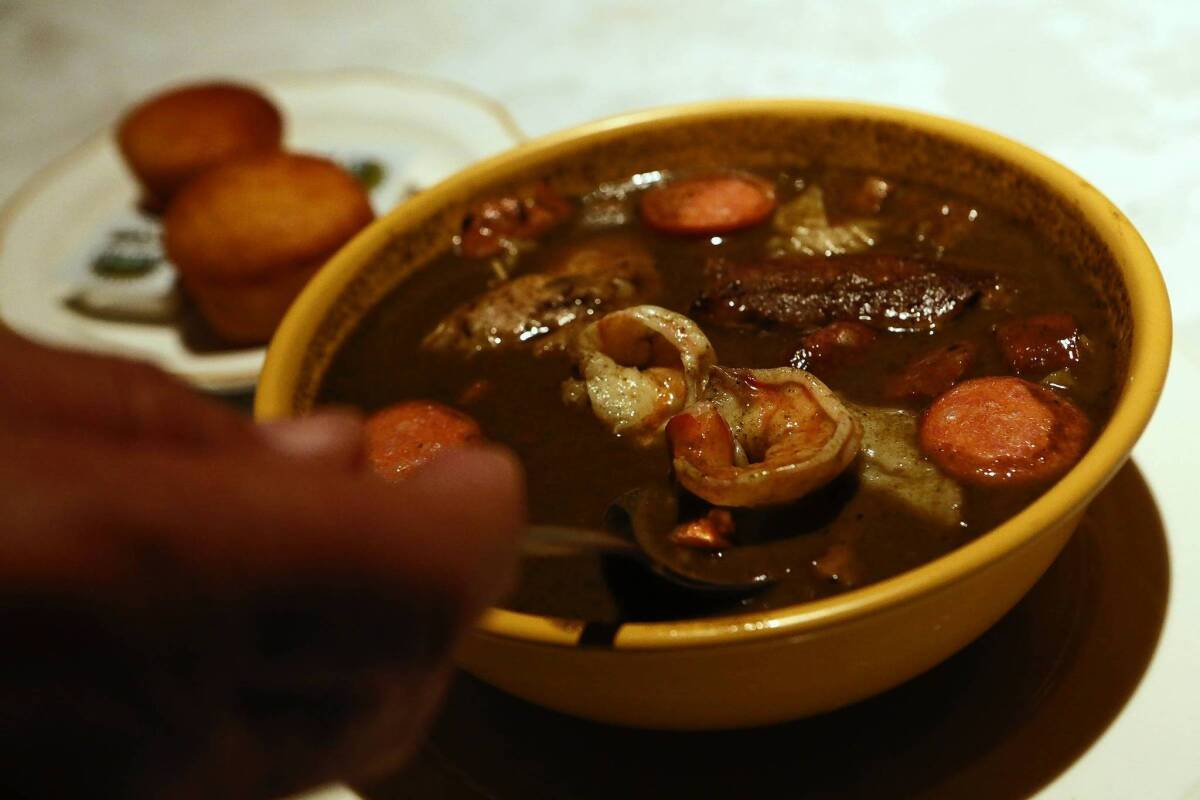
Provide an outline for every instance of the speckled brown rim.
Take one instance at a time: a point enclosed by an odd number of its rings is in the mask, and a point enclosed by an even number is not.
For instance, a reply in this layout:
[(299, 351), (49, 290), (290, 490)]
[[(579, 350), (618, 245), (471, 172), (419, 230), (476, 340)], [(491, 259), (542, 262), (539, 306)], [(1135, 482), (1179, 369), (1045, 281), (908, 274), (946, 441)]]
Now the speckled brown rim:
[[(599, 142), (624, 137), (662, 124), (760, 117), (835, 119), (888, 122), (907, 126), (968, 147), (1015, 166), (1070, 201), (1113, 255), (1127, 289), (1133, 325), (1129, 371), (1113, 416), (1085, 457), (1051, 489), (1009, 521), (949, 554), (898, 576), (834, 597), (768, 611), (689, 621), (622, 624), (610, 644), (617, 650), (649, 650), (735, 645), (769, 637), (796, 636), (872, 615), (952, 585), (996, 561), (1010, 557), (1042, 533), (1079, 512), (1124, 463), (1153, 412), (1165, 381), (1171, 345), (1170, 309), (1166, 289), (1151, 252), (1127, 218), (1095, 188), (1063, 166), (1032, 149), (994, 133), (963, 123), (905, 109), (837, 101), (769, 99), (720, 101), (654, 109), (612, 117), (537, 139), (467, 168), (401, 206), (366, 229), (324, 267), (291, 308), (270, 346), (256, 399), (256, 416), (266, 419), (295, 414), (294, 401), (306, 348), (321, 322), (358, 270), (386, 247), (407, 220), (424, 220), (445, 203), (495, 178)], [(540, 645), (578, 646), (585, 624), (578, 621), (492, 609), (478, 622), (478, 633)]]

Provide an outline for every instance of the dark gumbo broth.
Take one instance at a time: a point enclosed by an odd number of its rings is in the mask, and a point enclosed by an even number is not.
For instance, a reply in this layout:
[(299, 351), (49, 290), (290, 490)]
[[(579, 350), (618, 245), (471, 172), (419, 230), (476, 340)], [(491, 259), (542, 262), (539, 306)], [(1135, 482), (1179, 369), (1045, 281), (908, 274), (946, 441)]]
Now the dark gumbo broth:
[[(875, 178), (836, 169), (765, 175), (773, 183), (780, 210), (759, 225), (720, 235), (687, 236), (651, 230), (638, 214), (640, 187), (606, 186), (574, 203), (570, 219), (540, 236), (535, 246), (509, 260), (513, 277), (547, 270), (582, 243), (606, 240), (647, 250), (662, 284), (647, 302), (686, 314), (701, 325), (723, 366), (764, 368), (802, 364), (805, 336), (818, 326), (778, 324), (767, 319), (726, 325), (702, 313), (706, 265), (715, 256), (731, 261), (761, 261), (767, 252), (793, 246), (776, 222), (791, 201), (814, 186), (822, 187), (829, 222), (867, 220), (869, 241), (851, 245), (871, 254), (893, 254), (948, 265), (983, 288), (958, 314), (922, 330), (883, 331), (854, 359), (811, 370), (849, 404), (907, 409), (914, 420), (929, 406), (930, 397), (896, 398), (887, 381), (915, 359), (947, 343), (967, 341), (976, 355), (963, 378), (1013, 374), (996, 339), (998, 325), (1050, 312), (1071, 314), (1081, 334), (1081, 354), (1068, 368), (1024, 378), (1052, 386), (1080, 407), (1098, 431), (1114, 403), (1114, 343), (1099, 300), (1035, 236), (981, 202), (886, 178), (886, 195), (864, 212), (860, 190)], [(538, 355), (522, 346), (467, 355), (424, 348), (421, 341), (455, 308), (500, 283), (497, 259), (468, 258), (453, 249), (406, 280), (371, 311), (343, 346), (326, 374), (318, 402), (351, 405), (372, 411), (404, 399), (431, 399), (460, 409), (478, 421), (486, 436), (515, 450), (527, 470), (531, 522), (599, 527), (610, 502), (630, 489), (651, 485), (673, 486), (671, 455), (665, 442), (642, 447), (604, 427), (588, 406), (564, 403), (562, 386), (575, 367), (563, 352)], [(676, 618), (772, 607), (823, 597), (886, 578), (939, 557), (1009, 518), (1047, 488), (1047, 482), (1011, 487), (954, 484), (954, 513), (931, 512), (861, 479), (852, 468), (821, 490), (781, 507), (735, 510), (735, 546), (711, 553), (666, 545), (664, 551), (717, 572), (740, 560), (765, 560), (788, 569), (787, 578), (761, 594), (737, 600), (719, 600), (672, 591), (628, 566), (584, 558), (525, 561), (521, 585), (507, 604), (513, 609), (598, 620)], [(854, 561), (852, 570), (820, 568), (835, 544)], [(683, 506), (690, 515), (702, 514), (708, 504), (684, 494)]]

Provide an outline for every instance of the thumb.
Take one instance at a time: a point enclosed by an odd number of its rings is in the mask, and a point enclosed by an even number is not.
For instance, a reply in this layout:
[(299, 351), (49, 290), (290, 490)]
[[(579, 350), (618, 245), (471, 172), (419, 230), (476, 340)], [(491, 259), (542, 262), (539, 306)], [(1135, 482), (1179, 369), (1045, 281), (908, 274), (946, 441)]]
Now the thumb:
[(203, 397), (159, 369), (142, 362), (42, 346), (0, 328), (0, 419), (21, 430), (42, 429), (59, 433), (70, 432), (123, 441), (151, 441), (205, 450), (246, 440), (251, 423), (229, 407)]
[(405, 526), (411, 534), (426, 539), (418, 544), (410, 540), (404, 549), (408, 558), (413, 557), (415, 543), (427, 570), (459, 597), (465, 622), (475, 618), (484, 609), (498, 600), (511, 586), (517, 562), (517, 543), (525, 521), (525, 493), (523, 473), (518, 461), (505, 449), (492, 447), (454, 450), (442, 455), (395, 488), (405, 495)]
[(259, 439), (278, 453), (298, 459), (319, 463), (331, 468), (355, 468), (363, 465), (365, 460), (362, 416), (349, 410), (336, 409), (322, 411), (306, 417), (290, 418), (259, 423), (256, 430)]

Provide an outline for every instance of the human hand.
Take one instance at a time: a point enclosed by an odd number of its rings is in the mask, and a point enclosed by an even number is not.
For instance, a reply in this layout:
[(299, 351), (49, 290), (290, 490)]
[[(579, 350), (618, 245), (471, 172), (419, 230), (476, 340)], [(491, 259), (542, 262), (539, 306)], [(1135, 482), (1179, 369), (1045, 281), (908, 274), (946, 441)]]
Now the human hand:
[(290, 792), (324, 781), (369, 774), (399, 763), (418, 741), (449, 675), (452, 650), (465, 627), (509, 586), (524, 509), (520, 467), (502, 450), (476, 449), (448, 454), (401, 484), (385, 484), (363, 468), (361, 424), (351, 415), (333, 414), (257, 427), (231, 409), (202, 398), (152, 368), (121, 360), (45, 349), (0, 329), (0, 642), (0, 784), (17, 796), (257, 797)]

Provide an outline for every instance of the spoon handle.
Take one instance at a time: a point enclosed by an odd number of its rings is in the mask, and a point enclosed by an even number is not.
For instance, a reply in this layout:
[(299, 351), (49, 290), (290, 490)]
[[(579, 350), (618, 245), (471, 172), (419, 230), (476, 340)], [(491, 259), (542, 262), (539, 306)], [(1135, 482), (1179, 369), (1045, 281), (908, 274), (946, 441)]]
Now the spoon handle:
[(589, 553), (612, 553), (641, 554), (638, 546), (633, 542), (611, 533), (598, 530), (552, 525), (533, 525), (527, 527), (522, 542), (522, 551), (527, 555), (543, 557), (556, 557)]

